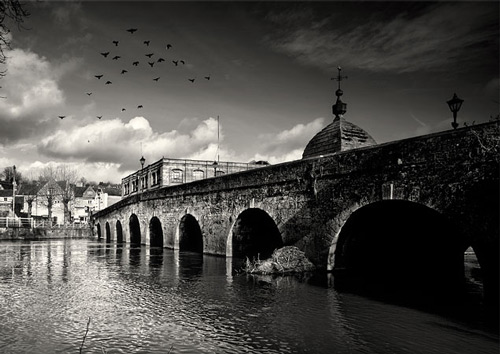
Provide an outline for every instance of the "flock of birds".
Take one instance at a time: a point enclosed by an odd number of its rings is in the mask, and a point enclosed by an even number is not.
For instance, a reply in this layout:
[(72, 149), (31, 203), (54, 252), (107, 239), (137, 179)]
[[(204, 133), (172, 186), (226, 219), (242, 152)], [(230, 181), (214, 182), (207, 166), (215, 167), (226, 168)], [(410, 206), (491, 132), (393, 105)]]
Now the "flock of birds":
[[(156, 64), (166, 62), (166, 59), (162, 57), (154, 58), (155, 52), (143, 54), (149, 59), (146, 59), (147, 63), (152, 69)], [(115, 55), (111, 56), (111, 51), (107, 50), (99, 53), (106, 59), (109, 57), (112, 60), (119, 61), (122, 57), (119, 55)], [(175, 59), (170, 62), (176, 67), (180, 65), (186, 65), (186, 61), (183, 59)], [(141, 62), (140, 60), (135, 60), (130, 64), (135, 67), (138, 67)], [(136, 28), (130, 28), (126, 30), (126, 31), (133, 35), (138, 29)], [(102, 79), (106, 76), (103, 74), (98, 74), (93, 76), (98, 80)], [(114, 83), (108, 79), (103, 79), (104, 85), (111, 85)], [(151, 42), (150, 40), (145, 40), (141, 43), (149, 48)], [(118, 40), (113, 40), (112, 43), (115, 47), (119, 47), (120, 41)], [(194, 84), (196, 80), (196, 77), (192, 77), (187, 79), (190, 83)], [(165, 49), (168, 51), (173, 48), (172, 44), (166, 44)], [(128, 70), (124, 69), (121, 69), (120, 75), (124, 75), (128, 73)], [(162, 76), (158, 76), (153, 78), (152, 77), (152, 81), (158, 82)], [(210, 75), (202, 77), (207, 81), (211, 79)], [(137, 109), (142, 109), (144, 106), (141, 104), (137, 105)], [(65, 115), (60, 115), (58, 116), (61, 120), (67, 117)], [(85, 94), (90, 97), (93, 93), (93, 92), (89, 91)], [(96, 118), (98, 119), (102, 119), (104, 115), (97, 115)], [(121, 108), (121, 112), (126, 111), (126, 108)]]

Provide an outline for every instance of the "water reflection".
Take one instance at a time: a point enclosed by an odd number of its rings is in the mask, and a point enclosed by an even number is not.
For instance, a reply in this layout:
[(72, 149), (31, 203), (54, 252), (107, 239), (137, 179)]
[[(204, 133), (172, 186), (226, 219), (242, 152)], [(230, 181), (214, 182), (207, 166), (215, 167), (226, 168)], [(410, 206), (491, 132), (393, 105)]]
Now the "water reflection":
[(182, 252), (153, 247), (112, 244), (82, 240), (18, 243), (0, 243), (0, 304), (0, 353), (68, 353), (77, 351), (89, 317), (91, 325), (84, 349), (86, 353), (166, 353), (172, 345), (172, 353), (387, 353), (493, 353), (498, 349), (498, 333), (486, 326), (477, 318), (465, 320), (387, 303), (348, 293), (342, 293), (329, 286), (328, 274), (278, 277), (236, 274), (230, 271), (231, 260), (192, 252)]

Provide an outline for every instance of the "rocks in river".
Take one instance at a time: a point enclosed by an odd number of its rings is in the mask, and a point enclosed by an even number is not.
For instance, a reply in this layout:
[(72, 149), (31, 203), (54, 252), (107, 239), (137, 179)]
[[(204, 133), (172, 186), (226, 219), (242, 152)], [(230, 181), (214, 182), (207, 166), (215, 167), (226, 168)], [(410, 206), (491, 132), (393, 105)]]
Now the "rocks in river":
[(304, 253), (294, 246), (287, 246), (275, 250), (272, 255), (271, 258), (263, 260), (258, 260), (250, 261), (248, 258), (244, 267), (244, 272), (255, 274), (276, 274), (295, 273), (313, 271), (315, 267), (307, 258)]

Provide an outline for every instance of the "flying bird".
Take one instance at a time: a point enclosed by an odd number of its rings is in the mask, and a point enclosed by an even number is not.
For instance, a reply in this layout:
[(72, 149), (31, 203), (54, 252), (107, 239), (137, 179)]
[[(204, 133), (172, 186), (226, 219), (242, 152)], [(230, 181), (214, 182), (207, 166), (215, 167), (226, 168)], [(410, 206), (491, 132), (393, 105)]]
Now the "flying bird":
[(95, 116), (99, 119), (101, 119), (103, 117), (101, 116)]
[(146, 44), (146, 46), (149, 46), (150, 42), (149, 40), (145, 41), (142, 43)]
[(100, 79), (104, 76), (102, 75), (96, 75), (94, 76), (98, 79)]
[(127, 29), (126, 31), (131, 33), (132, 34), (138, 30), (135, 28), (129, 28), (131, 29)]
[(150, 58), (155, 54), (153, 53), (148, 53), (150, 54), (146, 54), (144, 55)]
[(113, 60), (117, 60), (122, 57), (119, 56), (115, 56), (111, 59)]
[(112, 82), (110, 81), (106, 81), (106, 83), (104, 84), (109, 85), (107, 84), (112, 84)]
[(137, 108), (139, 109), (143, 108), (143, 105), (138, 105)]
[(195, 79), (194, 78), (192, 79), (187, 79), (191, 82), (194, 83)]
[(109, 52), (101, 52), (100, 54), (104, 56), (105, 57), (106, 57), (111, 53)]
[(176, 65), (174, 66), (178, 66), (178, 61), (172, 60), (172, 62)]
[(161, 78), (159, 77), (152, 79), (157, 82), (159, 82), (157, 81)]
[(204, 77), (206, 80), (210, 80), (210, 76), (206, 76)]
[(148, 63), (152, 68), (154, 66), (155, 62), (148, 62)]
[(185, 61), (184, 60), (180, 60), (180, 63), (184, 65), (185, 63)]
[(127, 110), (124, 108), (121, 109), (122, 112)]
[(159, 62), (164, 62), (165, 60), (166, 59), (160, 58), (156, 61)]
[(127, 73), (128, 71), (124, 69), (121, 71), (121, 74)]
[(171, 44), (167, 44), (166, 47), (167, 50), (171, 48), (173, 46)]
[(118, 46), (119, 41), (112, 41), (115, 46)]
[(89, 97), (92, 93), (93, 92), (86, 92), (86, 93)]
[(65, 118), (67, 116), (58, 116), (61, 120)]
[(138, 66), (139, 62), (140, 61), (136, 61), (132, 63), (132, 65), (137, 66)]

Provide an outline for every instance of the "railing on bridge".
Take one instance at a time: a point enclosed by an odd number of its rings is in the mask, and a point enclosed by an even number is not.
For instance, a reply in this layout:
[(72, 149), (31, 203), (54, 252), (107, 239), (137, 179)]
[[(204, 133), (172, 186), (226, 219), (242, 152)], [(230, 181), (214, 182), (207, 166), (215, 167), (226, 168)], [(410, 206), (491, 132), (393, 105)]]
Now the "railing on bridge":
[(33, 218), (7, 217), (0, 217), (0, 228), (64, 228), (81, 229), (90, 227), (88, 223), (75, 223), (68, 225), (60, 224), (56, 224), (47, 220), (36, 220)]
[(0, 217), (0, 228), (34, 228), (34, 219), (32, 218), (6, 217)]

